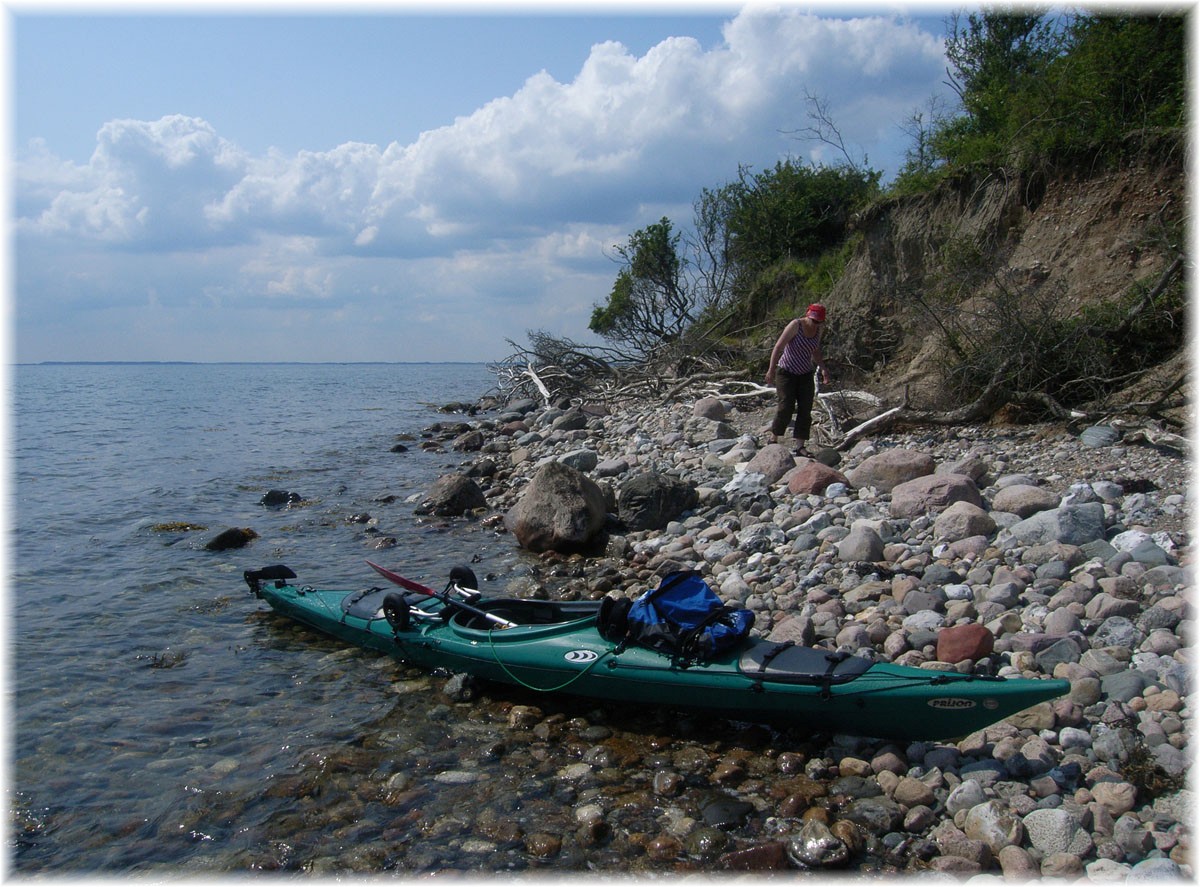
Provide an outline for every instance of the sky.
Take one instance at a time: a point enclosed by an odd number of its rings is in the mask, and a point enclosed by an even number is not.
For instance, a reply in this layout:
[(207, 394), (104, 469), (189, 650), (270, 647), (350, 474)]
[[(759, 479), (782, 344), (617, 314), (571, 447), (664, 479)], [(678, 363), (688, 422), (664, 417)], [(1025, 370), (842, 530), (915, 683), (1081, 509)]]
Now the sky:
[(511, 355), (533, 329), (585, 343), (598, 341), (586, 329), (594, 306), (605, 303), (618, 271), (614, 247), (664, 215), (686, 230), (701, 191), (733, 181), (740, 166), (762, 171), (782, 160), (837, 162), (828, 146), (796, 136), (807, 124), (804, 95), (820, 96), (851, 149), (892, 180), (910, 143), (900, 125), (936, 95), (949, 99), (942, 37), (949, 6), (666, 5), (662, 6), (364, 6), (334, 13), (318, 7), (265, 6), (245, 15), (226, 8), (16, 4), (8, 5), (12, 242), (8, 273), (12, 360), (365, 361), (495, 361)]

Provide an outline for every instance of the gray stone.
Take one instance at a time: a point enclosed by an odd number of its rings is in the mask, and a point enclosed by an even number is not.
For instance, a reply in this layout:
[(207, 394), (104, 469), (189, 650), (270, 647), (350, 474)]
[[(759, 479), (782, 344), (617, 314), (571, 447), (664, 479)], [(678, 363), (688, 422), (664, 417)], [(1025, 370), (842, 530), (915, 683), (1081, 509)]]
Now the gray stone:
[(1129, 873), (1133, 868), (1129, 865), (1115, 860), (1102, 858), (1088, 863), (1084, 868), (1089, 881), (1097, 883), (1124, 883)]
[(849, 535), (837, 544), (839, 559), (846, 562), (878, 562), (884, 560), (884, 543), (877, 532), (859, 521), (851, 529)]
[(1144, 860), (1134, 865), (1130, 871), (1126, 880), (1126, 884), (1165, 882), (1180, 882), (1185, 880), (1185, 873), (1179, 864), (1169, 859), (1155, 858)]
[(1128, 761), (1139, 742), (1138, 737), (1128, 729), (1121, 727), (1114, 729), (1103, 730), (1094, 736), (1092, 748), (1098, 760), (1109, 764), (1118, 766)]
[(802, 823), (798, 832), (788, 839), (786, 846), (786, 853), (789, 860), (800, 868), (825, 868), (844, 865), (849, 859), (849, 851), (845, 843), (832, 834), (828, 826), (816, 819), (809, 819)]
[(1080, 438), (1084, 445), (1093, 448), (1112, 446), (1121, 440), (1121, 433), (1109, 425), (1090, 426), (1081, 433)]
[(1061, 663), (1071, 663), (1079, 661), (1081, 653), (1080, 646), (1074, 639), (1065, 637), (1059, 639), (1035, 655), (1035, 659), (1040, 669), (1047, 674), (1053, 674), (1055, 666)]
[(885, 796), (867, 798), (857, 798), (844, 808), (842, 816), (875, 834), (883, 834), (899, 827), (903, 823), (904, 813), (899, 804)]
[(598, 454), (593, 450), (585, 448), (569, 452), (558, 457), (558, 461), (575, 469), (582, 472), (590, 472), (598, 466), (599, 462)]
[(1105, 592), (1101, 592), (1093, 597), (1085, 607), (1085, 614), (1087, 618), (1092, 620), (1103, 621), (1115, 616), (1122, 617), (1136, 617), (1142, 608), (1137, 601), (1115, 597)]
[(994, 484), (999, 490), (1011, 486), (1017, 485), (1038, 486), (1038, 479), (1032, 475), (1022, 474), (1007, 474), (999, 477)]
[(1047, 635), (1061, 637), (1074, 633), (1082, 633), (1082, 625), (1078, 617), (1068, 609), (1053, 609), (1044, 622), (1044, 630)]
[(1149, 569), (1141, 578), (1141, 583), (1148, 588), (1168, 588), (1180, 586), (1190, 586), (1192, 581), (1190, 568), (1174, 566), (1160, 566)]
[(1142, 695), (1147, 686), (1153, 683), (1149, 678), (1139, 672), (1132, 670), (1126, 670), (1101, 676), (1101, 690), (1108, 699), (1123, 702), (1127, 702)]
[(1040, 512), (1008, 528), (1004, 534), (1010, 536), (1022, 545), (1033, 545), (1057, 542), (1081, 546), (1104, 536), (1104, 506), (1099, 503), (1086, 503), (1081, 505), (1066, 505), (1052, 510)]
[(1021, 819), (1013, 814), (1006, 805), (996, 800), (990, 800), (972, 807), (969, 811), (963, 826), (963, 830), (967, 837), (985, 843), (995, 856), (1006, 846), (1021, 845), (1025, 832)]
[(985, 802), (988, 797), (984, 792), (982, 783), (975, 779), (966, 779), (952, 790), (946, 800), (946, 812), (952, 817), (961, 810), (970, 810)]
[(932, 631), (942, 627), (945, 623), (945, 617), (937, 612), (925, 610), (915, 613), (904, 618), (902, 624), (904, 628), (912, 630), (922, 629)]
[(482, 490), (475, 481), (464, 474), (451, 474), (442, 477), (435, 481), (426, 494), (424, 501), (417, 509), (418, 513), (431, 513), (438, 516), (458, 516), (486, 506), (487, 500)]
[(656, 473), (646, 472), (626, 479), (621, 485), (618, 494), (618, 513), (624, 523), (632, 530), (658, 530), (664, 528), (666, 524), (697, 504), (698, 496), (694, 488), (686, 481)]
[(1097, 539), (1080, 546), (1085, 557), (1089, 559), (1096, 558), (1100, 559), (1102, 562), (1106, 562), (1117, 554), (1117, 550), (1106, 539)]
[(1028, 835), (1029, 843), (1037, 850), (1044, 854), (1057, 853), (1069, 853), (1079, 857), (1087, 855), (1093, 848), (1093, 842), (1087, 831), (1083, 829), (1077, 817), (1067, 810), (1061, 808), (1036, 810), (1025, 816), (1022, 821)]
[(1168, 553), (1153, 541), (1144, 541), (1130, 552), (1136, 562), (1151, 567), (1158, 567), (1172, 565), (1172, 560)]
[(727, 409), (724, 403), (717, 397), (708, 396), (702, 398), (695, 402), (692, 413), (693, 417), (700, 417), (716, 421), (720, 421), (725, 419), (727, 414)]
[(945, 600), (937, 594), (917, 589), (910, 592), (903, 599), (902, 608), (905, 613), (910, 615), (924, 611), (945, 612)]
[(1164, 770), (1169, 776), (1180, 777), (1186, 774), (1190, 765), (1189, 757), (1186, 751), (1176, 748), (1172, 745), (1164, 742), (1152, 748), (1152, 754), (1156, 764)]
[(1137, 628), (1128, 618), (1121, 616), (1112, 616), (1105, 619), (1097, 629), (1092, 639), (1092, 645), (1100, 647), (1116, 647), (1133, 648), (1137, 646), (1140, 640)]
[(629, 461), (622, 459), (607, 459), (598, 463), (591, 474), (596, 478), (615, 478), (629, 471)]
[(593, 480), (564, 464), (553, 462), (542, 466), (527, 486), (519, 502), (505, 517), (505, 524), (521, 546), (531, 551), (572, 551), (584, 548), (595, 540), (605, 524), (607, 504), (603, 491)]

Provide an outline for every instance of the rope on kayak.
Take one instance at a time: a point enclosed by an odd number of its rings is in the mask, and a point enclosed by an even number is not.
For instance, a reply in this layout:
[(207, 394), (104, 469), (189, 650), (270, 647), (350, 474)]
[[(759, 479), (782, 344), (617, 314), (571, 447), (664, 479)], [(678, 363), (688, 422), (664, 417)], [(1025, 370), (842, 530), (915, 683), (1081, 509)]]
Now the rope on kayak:
[(344, 621), (344, 615), (339, 617), (339, 613), (334, 610), (326, 596), (312, 586), (304, 586), (297, 589), (299, 596), (304, 597), (311, 595), (315, 596), (325, 610), (333, 617), (338, 617), (339, 621)]
[[(1006, 683), (1006, 679), (997, 676), (953, 673), (944, 673), (928, 677), (904, 675), (889, 675), (879, 680), (901, 681), (928, 686), (949, 686), (962, 683)], [(844, 689), (836, 695), (841, 699), (853, 698), (889, 692), (896, 689), (895, 684), (883, 684), (882, 686), (857, 688), (856, 683), (861, 682), (865, 675), (861, 675), (842, 685)], [(832, 694), (828, 697), (822, 698), (832, 698)]]
[(584, 668), (561, 684), (551, 687), (541, 687), (535, 686), (523, 680), (511, 671), (507, 665), (501, 660), (497, 653), (493, 637), (494, 629), (489, 629), (488, 634), (489, 647), (495, 661), (509, 678), (515, 683), (524, 688), (537, 692), (549, 693), (560, 691), (568, 687), (590, 672), (593, 667), (612, 653), (612, 649), (606, 650)]

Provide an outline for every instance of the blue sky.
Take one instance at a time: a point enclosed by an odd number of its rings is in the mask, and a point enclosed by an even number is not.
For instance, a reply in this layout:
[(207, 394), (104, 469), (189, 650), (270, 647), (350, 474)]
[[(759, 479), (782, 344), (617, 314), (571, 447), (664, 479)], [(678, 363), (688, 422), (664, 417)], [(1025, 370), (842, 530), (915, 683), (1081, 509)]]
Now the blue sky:
[(242, 16), (221, 11), (178, 14), (135, 7), (9, 7), (14, 224), (12, 325), (14, 360), (493, 360), (506, 356), (533, 328), (585, 342), (592, 306), (605, 300), (616, 274), (611, 247), (665, 214), (683, 229), (699, 193), (735, 178), (740, 163), (761, 170), (788, 156), (814, 161), (837, 159), (787, 132), (805, 125), (803, 94), (825, 98), (846, 140), (891, 179), (908, 144), (898, 125), (935, 95), (947, 95), (941, 24), (949, 7), (658, 7), (648, 16), (598, 7), (363, 7), (352, 15), (283, 8)]

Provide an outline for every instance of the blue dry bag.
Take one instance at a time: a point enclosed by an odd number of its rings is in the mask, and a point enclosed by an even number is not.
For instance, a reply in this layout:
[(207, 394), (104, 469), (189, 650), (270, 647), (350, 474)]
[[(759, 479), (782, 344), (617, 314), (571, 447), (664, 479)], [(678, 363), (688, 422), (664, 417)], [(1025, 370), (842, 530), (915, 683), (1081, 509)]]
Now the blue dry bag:
[(644, 593), (634, 600), (607, 598), (602, 605), (597, 626), (605, 637), (623, 644), (634, 644), (651, 648), (670, 655), (683, 662), (705, 661), (746, 639), (755, 621), (752, 611), (726, 607), (696, 571), (679, 571), (667, 574), (657, 588)]

